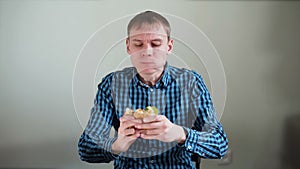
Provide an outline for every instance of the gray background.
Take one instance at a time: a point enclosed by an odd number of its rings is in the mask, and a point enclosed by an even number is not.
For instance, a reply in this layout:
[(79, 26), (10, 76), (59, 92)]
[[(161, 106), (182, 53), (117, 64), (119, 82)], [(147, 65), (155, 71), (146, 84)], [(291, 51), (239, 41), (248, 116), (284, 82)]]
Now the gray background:
[(212, 41), (219, 53), (225, 69), (228, 90), (226, 106), (221, 121), (228, 135), (233, 156), (232, 163), (228, 165), (219, 165), (220, 160), (203, 160), (202, 168), (247, 169), (280, 168), (280, 161), (282, 152), (283, 126), (287, 117), (299, 112), (300, 90), (299, 68), (300, 40), (300, 2), (266, 1), (222, 1), (159, 1), (155, 0), (147, 1), (85, 1), (77, 0), (5, 1), (1, 0), (0, 6), (0, 154), (0, 168), (58, 168), (67, 169), (112, 168), (112, 164), (88, 164), (80, 161), (77, 154), (77, 141), (82, 131), (73, 107), (72, 96), (72, 76), (77, 56), (87, 39), (99, 28), (111, 20), (147, 9), (159, 11), (179, 16), (185, 18), (199, 27)]

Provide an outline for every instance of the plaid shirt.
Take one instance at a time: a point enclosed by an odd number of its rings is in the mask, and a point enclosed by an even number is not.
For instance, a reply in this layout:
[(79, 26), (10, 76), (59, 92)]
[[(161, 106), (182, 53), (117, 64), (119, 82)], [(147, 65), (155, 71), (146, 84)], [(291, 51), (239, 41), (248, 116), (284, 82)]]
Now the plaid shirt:
[[(177, 169), (195, 168), (191, 159), (191, 154), (195, 153), (204, 158), (220, 158), (225, 155), (228, 148), (228, 141), (220, 123), (217, 120), (210, 95), (200, 75), (191, 70), (175, 68), (166, 64), (162, 78), (153, 86), (149, 86), (140, 81), (135, 68), (132, 67), (108, 74), (98, 86), (98, 90), (91, 113), (90, 119), (86, 128), (80, 138), (78, 143), (79, 153), (81, 160), (93, 163), (107, 163), (113, 160), (115, 168), (168, 168)], [(133, 109), (144, 108), (148, 106), (156, 106), (160, 114), (166, 116), (171, 122), (181, 126), (185, 129), (187, 136), (185, 143), (179, 144), (174, 142), (166, 143), (156, 140), (147, 140), (139, 138), (133, 143), (127, 151), (117, 155), (111, 152), (111, 146), (117, 137), (117, 132), (110, 138), (110, 131), (112, 127), (117, 131), (120, 123), (118, 118), (122, 117), (127, 107)]]

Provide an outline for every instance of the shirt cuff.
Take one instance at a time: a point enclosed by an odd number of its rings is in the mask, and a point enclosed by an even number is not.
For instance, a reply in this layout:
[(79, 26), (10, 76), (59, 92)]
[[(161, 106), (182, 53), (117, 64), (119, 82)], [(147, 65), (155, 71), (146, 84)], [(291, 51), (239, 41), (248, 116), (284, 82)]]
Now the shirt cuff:
[(197, 138), (197, 133), (195, 133), (195, 131), (187, 127), (183, 127), (183, 128), (186, 133), (186, 138), (185, 142), (181, 144), (176, 144), (180, 147), (186, 149), (186, 151), (194, 153), (195, 151), (195, 143), (197, 143), (198, 137)]
[(186, 132), (187, 130), (187, 134), (185, 142), (181, 144), (177, 144), (177, 146), (184, 149), (189, 152), (194, 153), (195, 153), (199, 154), (202, 158), (206, 158), (208, 157), (205, 150), (201, 147), (200, 148), (199, 142), (199, 138), (201, 138), (201, 136), (195, 130), (185, 127), (183, 127)]

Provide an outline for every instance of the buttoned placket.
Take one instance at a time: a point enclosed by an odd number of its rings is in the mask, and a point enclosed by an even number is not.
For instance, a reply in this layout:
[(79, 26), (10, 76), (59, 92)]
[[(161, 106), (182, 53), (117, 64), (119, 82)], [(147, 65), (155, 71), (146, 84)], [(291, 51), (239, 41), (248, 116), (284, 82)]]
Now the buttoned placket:
[(139, 81), (139, 84), (144, 87), (145, 87), (147, 94), (148, 101), (147, 99), (147, 101), (148, 105), (146, 106), (152, 106), (151, 97), (152, 97), (151, 94), (154, 90), (153, 88), (148, 85), (143, 83), (144, 82)]
[(149, 86), (148, 86), (148, 103), (149, 105), (147, 106), (153, 106), (153, 96), (154, 88)]

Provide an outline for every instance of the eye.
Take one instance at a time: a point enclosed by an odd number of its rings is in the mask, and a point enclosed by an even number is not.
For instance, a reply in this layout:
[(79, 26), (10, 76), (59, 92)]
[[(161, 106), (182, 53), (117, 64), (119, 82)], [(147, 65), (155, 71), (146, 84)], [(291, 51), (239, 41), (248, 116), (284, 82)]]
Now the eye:
[(138, 47), (142, 47), (144, 45), (141, 43), (134, 43), (134, 46)]
[(161, 42), (157, 41), (154, 41), (150, 44), (154, 47), (158, 47), (161, 46)]

